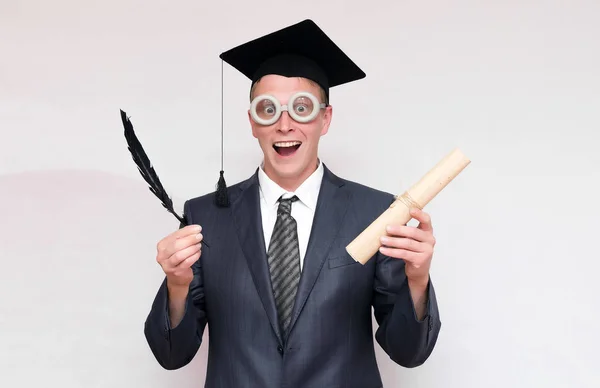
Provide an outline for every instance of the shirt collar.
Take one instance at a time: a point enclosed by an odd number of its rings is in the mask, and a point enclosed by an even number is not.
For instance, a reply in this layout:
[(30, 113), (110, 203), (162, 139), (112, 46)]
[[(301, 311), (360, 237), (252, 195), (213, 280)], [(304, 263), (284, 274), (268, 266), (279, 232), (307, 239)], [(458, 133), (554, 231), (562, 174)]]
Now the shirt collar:
[(323, 163), (318, 159), (318, 167), (298, 188), (295, 192), (289, 192), (282, 188), (276, 183), (268, 177), (264, 170), (262, 162), (258, 172), (258, 179), (261, 192), (268, 206), (276, 206), (278, 200), (282, 195), (286, 198), (296, 195), (301, 202), (314, 211), (316, 207), (321, 184), (324, 173)]

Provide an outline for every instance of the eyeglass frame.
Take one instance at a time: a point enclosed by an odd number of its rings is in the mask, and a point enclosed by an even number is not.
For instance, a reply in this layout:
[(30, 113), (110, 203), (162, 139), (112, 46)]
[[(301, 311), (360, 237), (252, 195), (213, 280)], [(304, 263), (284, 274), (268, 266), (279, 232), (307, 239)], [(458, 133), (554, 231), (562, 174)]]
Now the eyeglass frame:
[[(307, 123), (313, 121), (322, 109), (326, 108), (328, 104), (319, 102), (316, 96), (309, 92), (299, 92), (289, 97), (288, 104), (282, 105), (276, 98), (271, 95), (265, 94), (257, 96), (253, 99), (250, 105), (250, 113), (253, 121), (261, 125), (271, 125), (278, 121), (284, 111), (288, 112), (288, 113), (292, 119), (300, 123)], [(309, 116), (299, 116), (293, 109), (289, 111), (288, 107), (293, 105), (294, 101), (300, 97), (306, 97), (310, 99), (314, 107), (316, 107)], [(264, 100), (267, 100), (273, 103), (275, 109), (275, 113), (271, 119), (261, 119), (256, 112), (256, 108), (259, 102)]]

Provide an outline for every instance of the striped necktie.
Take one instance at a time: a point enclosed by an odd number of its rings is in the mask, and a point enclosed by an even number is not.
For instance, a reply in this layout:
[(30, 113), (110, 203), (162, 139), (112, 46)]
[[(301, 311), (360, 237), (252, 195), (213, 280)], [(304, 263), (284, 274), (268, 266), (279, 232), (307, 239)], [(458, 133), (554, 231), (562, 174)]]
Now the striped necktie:
[(300, 256), (296, 221), (291, 215), (291, 203), (299, 199), (295, 196), (288, 199), (280, 198), (276, 221), (270, 242), (268, 253), (268, 260), (274, 296), (280, 325), (283, 332), (287, 334), (287, 331), (290, 320), (300, 276)]

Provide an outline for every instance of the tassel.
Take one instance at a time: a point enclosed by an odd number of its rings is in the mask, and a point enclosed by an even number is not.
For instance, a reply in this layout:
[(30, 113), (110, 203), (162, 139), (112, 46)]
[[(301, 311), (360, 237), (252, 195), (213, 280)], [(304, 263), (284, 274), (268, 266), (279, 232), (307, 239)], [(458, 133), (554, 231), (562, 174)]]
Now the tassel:
[(222, 169), (220, 172), (220, 177), (217, 184), (216, 195), (216, 202), (217, 206), (222, 207), (228, 207), (229, 205), (229, 201), (226, 183), (224, 177), (224, 172)]
[(224, 177), (224, 170), (223, 163), (224, 155), (224, 127), (223, 120), (224, 122), (223, 84), (223, 61), (221, 61), (221, 165), (220, 176), (216, 188), (216, 193), (215, 202), (218, 207), (229, 207), (229, 200), (228, 196), (227, 187)]

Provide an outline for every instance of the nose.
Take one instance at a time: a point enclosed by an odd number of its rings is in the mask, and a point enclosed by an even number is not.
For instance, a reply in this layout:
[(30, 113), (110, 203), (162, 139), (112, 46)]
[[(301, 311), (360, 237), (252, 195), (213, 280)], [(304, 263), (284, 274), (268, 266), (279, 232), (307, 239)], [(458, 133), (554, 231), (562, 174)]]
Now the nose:
[(283, 111), (279, 120), (279, 130), (283, 132), (287, 132), (291, 130), (291, 119), (288, 113), (288, 112)]

